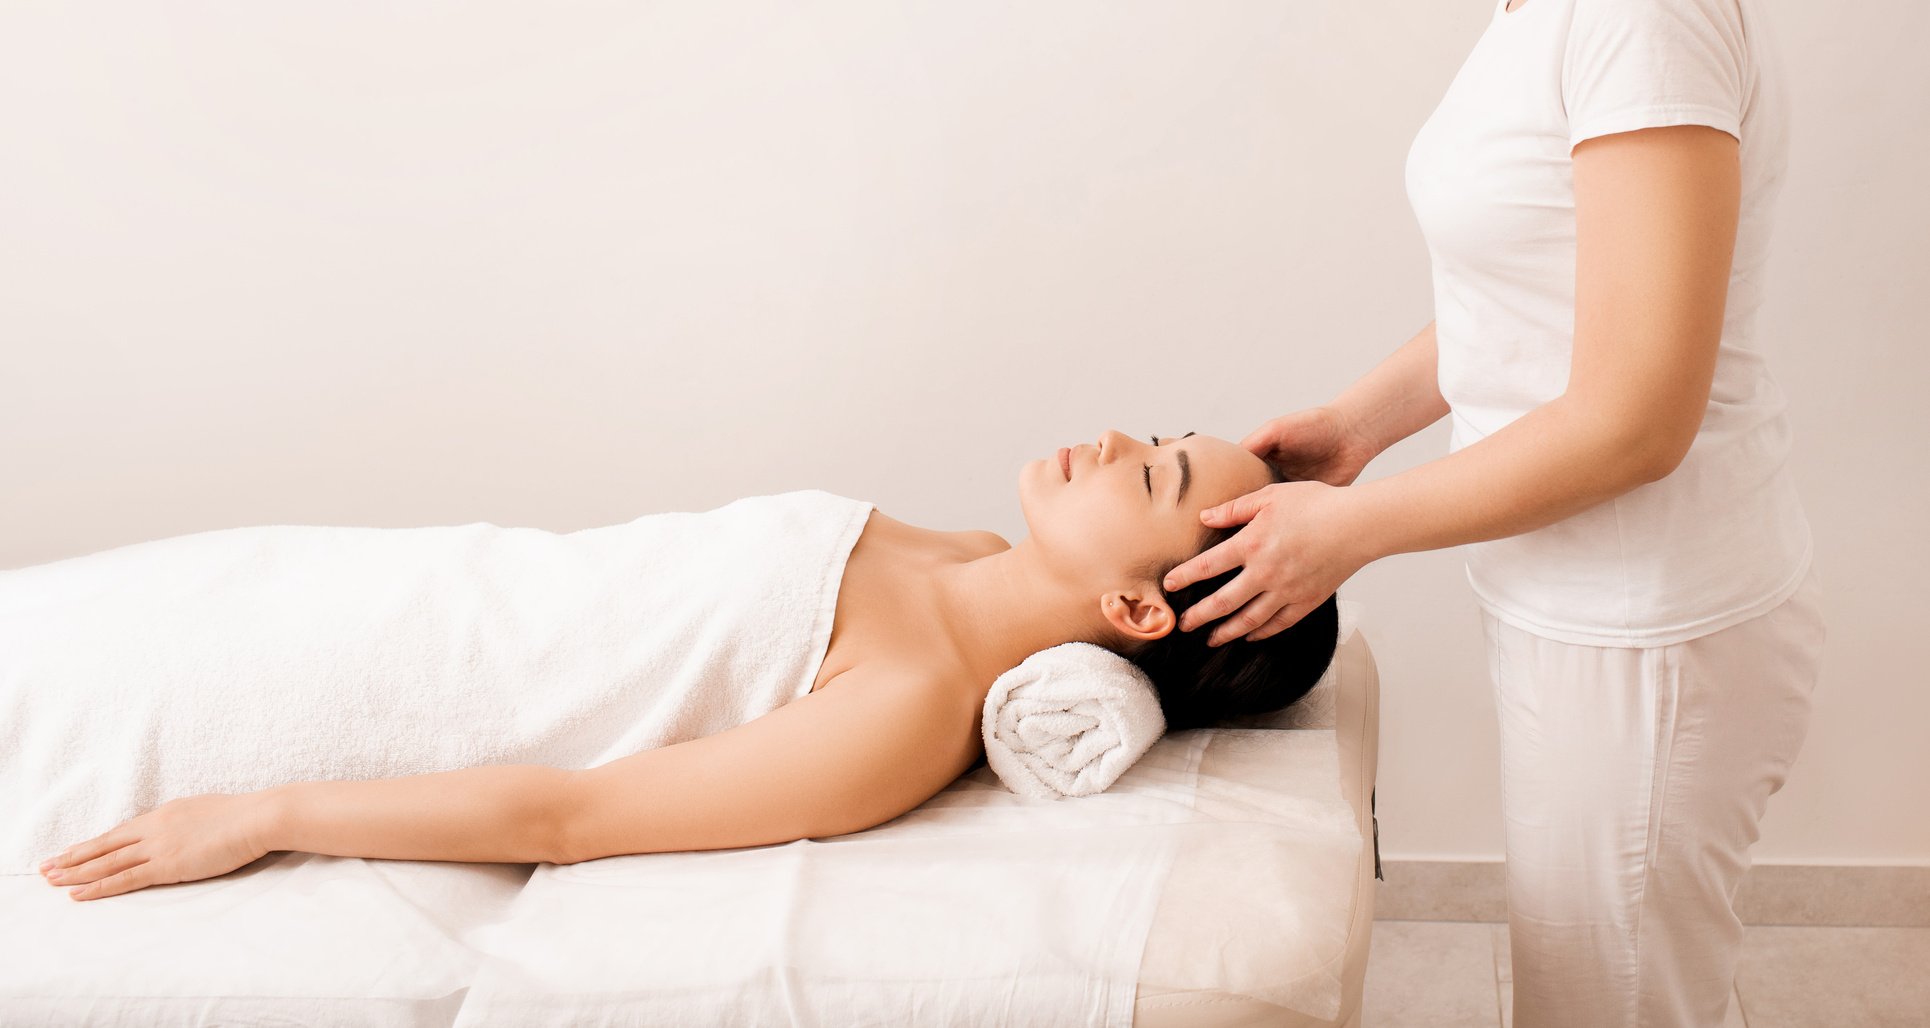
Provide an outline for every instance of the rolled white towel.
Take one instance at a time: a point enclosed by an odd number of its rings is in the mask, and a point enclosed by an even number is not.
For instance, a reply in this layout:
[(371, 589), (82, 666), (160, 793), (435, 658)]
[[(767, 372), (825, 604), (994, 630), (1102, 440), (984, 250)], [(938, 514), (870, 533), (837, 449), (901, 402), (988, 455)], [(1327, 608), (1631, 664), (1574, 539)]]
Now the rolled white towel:
[[(1166, 725), (1154, 685), (1132, 661), (1103, 647), (1074, 641), (1039, 651), (996, 679), (983, 707), (982, 732), (988, 766), (1015, 793), (1050, 799), (1090, 795), (1105, 791), (1165, 734)], [(1281, 711), (1227, 720), (1226, 727), (1288, 728), (1335, 728), (1337, 659), (1305, 697)], [(1339, 599), (1337, 646), (1354, 634), (1362, 612), (1361, 603)]]
[(996, 679), (983, 705), (982, 730), (988, 766), (1014, 793), (1048, 799), (1091, 795), (1105, 791), (1164, 734), (1166, 725), (1154, 685), (1145, 673), (1123, 656), (1091, 643), (1069, 642), (1035, 653)]

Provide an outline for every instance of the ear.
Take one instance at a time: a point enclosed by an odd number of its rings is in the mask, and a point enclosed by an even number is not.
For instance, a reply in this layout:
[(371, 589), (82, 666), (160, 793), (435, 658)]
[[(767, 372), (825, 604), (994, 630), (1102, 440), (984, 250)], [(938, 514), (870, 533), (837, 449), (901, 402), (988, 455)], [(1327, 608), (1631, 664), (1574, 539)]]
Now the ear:
[(1150, 642), (1164, 637), (1177, 627), (1177, 618), (1161, 591), (1149, 582), (1137, 588), (1109, 591), (1098, 600), (1101, 616), (1125, 639)]

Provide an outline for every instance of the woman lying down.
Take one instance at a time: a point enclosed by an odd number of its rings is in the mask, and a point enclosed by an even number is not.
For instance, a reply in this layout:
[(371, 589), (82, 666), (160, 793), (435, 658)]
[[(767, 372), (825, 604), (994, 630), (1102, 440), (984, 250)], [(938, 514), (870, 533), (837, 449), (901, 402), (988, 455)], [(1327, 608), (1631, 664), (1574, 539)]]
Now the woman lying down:
[(616, 855), (756, 846), (863, 831), (914, 809), (984, 759), (980, 714), (994, 679), (1037, 651), (1080, 640), (1126, 655), (1154, 681), (1169, 731), (1282, 708), (1308, 692), (1337, 646), (1334, 597), (1268, 639), (1208, 647), (1211, 626), (1177, 631), (1178, 615), (1239, 570), (1166, 594), (1162, 577), (1233, 531), (1203, 528), (1199, 512), (1280, 480), (1267, 463), (1232, 442), (1204, 435), (1141, 439), (1113, 433), (1024, 465), (1018, 496), (1029, 534), (1014, 546), (991, 532), (931, 530), (892, 519), (866, 503), (815, 490), (745, 498), (703, 513), (663, 513), (567, 534), (486, 524), (394, 529), (287, 525), (215, 529), (0, 573), (0, 787), (4, 873), (36, 870), (83, 901), (218, 876), (279, 850), (388, 859), (570, 863)]

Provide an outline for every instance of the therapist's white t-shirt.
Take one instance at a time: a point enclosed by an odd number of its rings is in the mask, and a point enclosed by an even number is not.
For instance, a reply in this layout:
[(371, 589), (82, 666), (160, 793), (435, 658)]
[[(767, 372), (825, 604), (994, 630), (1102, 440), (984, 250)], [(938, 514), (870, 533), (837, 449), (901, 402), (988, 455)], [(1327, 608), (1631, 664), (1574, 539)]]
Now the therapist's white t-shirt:
[(1786, 462), (1792, 439), (1783, 396), (1753, 344), (1776, 199), (1785, 172), (1788, 110), (1772, 29), (1758, 0), (1527, 0), (1511, 13), (1495, 0), (1491, 21), (1413, 142), (1406, 163), (1406, 190), (1431, 253), (1440, 391), (1452, 409), (1451, 452), (1472, 444), (1565, 392), (1573, 343), (1576, 245), (1571, 148), (1586, 138), (1654, 126), (1695, 124), (1715, 127), (1740, 139), (1741, 211), (1720, 350), (1705, 418), (1687, 456), (1674, 473), (1542, 529), (1467, 546), (1467, 575), (1480, 604), (1497, 618), (1547, 638), (1588, 645), (1649, 647), (1695, 638), (1765, 612), (1796, 591), (1812, 557), (1811, 531)]

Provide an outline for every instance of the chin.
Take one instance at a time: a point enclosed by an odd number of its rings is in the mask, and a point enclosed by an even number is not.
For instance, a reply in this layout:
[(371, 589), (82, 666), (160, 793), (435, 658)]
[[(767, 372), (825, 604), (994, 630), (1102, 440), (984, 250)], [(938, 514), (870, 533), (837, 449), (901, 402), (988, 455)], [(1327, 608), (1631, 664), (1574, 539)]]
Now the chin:
[(1057, 483), (1044, 481), (1045, 474), (1060, 474), (1053, 458), (1039, 458), (1022, 465), (1017, 484), (1020, 506), (1027, 533), (1036, 537), (1038, 519), (1035, 515), (1036, 504), (1049, 501), (1043, 494), (1054, 484), (1063, 484), (1063, 480)]
[(1031, 513), (1036, 487), (1033, 483), (1037, 473), (1034, 465), (1040, 462), (1035, 460), (1022, 465), (1017, 480), (1017, 490), (1020, 507), (1029, 532), (1033, 518)]

